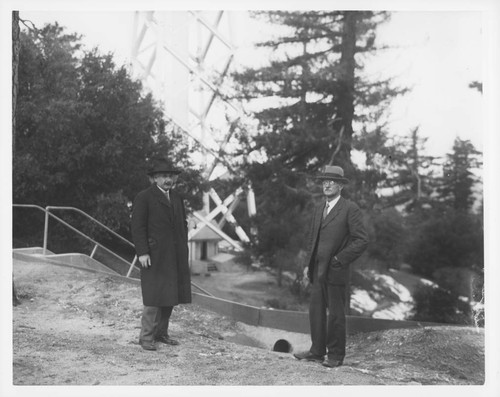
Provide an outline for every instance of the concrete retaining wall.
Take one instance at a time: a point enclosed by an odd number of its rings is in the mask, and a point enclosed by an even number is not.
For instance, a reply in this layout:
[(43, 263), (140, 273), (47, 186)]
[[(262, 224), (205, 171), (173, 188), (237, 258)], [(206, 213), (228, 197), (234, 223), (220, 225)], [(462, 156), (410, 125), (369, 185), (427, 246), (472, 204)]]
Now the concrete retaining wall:
[[(310, 330), (308, 313), (304, 312), (277, 310), (261, 308), (242, 304), (204, 295), (193, 293), (193, 302), (223, 315), (230, 317), (236, 321), (240, 321), (250, 325), (284, 330), (292, 332), (309, 334)], [(428, 326), (444, 325), (443, 324), (429, 323), (371, 318), (358, 316), (347, 316), (347, 332), (350, 334), (361, 332), (367, 332), (400, 328), (414, 328)]]

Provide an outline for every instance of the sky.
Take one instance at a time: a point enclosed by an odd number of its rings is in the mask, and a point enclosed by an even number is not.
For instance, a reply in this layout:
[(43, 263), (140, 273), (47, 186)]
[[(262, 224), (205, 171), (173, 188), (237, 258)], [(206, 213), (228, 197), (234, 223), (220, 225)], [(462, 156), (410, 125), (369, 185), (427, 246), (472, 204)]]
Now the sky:
[[(455, 137), (470, 140), (478, 150), (483, 151), (484, 136), (482, 111), (484, 98), (477, 90), (469, 88), (471, 81), (483, 81), (483, 73), (485, 46), (482, 15), (477, 11), (402, 11), (393, 13), (390, 21), (379, 28), (377, 39), (378, 45), (387, 45), (392, 48), (382, 51), (367, 64), (368, 74), (377, 80), (378, 76), (394, 78), (396, 85), (410, 88), (410, 92), (392, 102), (389, 110), (390, 116), (389, 132), (395, 135), (404, 135), (417, 126), (422, 136), (428, 138), (427, 149), (429, 154), (440, 156), (450, 152)], [(63, 11), (20, 11), (21, 18), (29, 20), (39, 27), (47, 23), (56, 21), (70, 32), (76, 32), (83, 35), (83, 42), (88, 48), (97, 47), (103, 52), (113, 52), (118, 64), (131, 62), (133, 13), (129, 11), (106, 12), (102, 11), (83, 12), (75, 10)], [(234, 32), (234, 40), (238, 48), (236, 61), (250, 64), (257, 53), (252, 43), (271, 34), (262, 26), (239, 14)]]
[(402, 12), (394, 14), (392, 20), (380, 29), (379, 40), (395, 47), (379, 57), (376, 63), (379, 71), (384, 71), (388, 77), (394, 76), (396, 82), (403, 86), (410, 88), (410, 92), (392, 102), (391, 109), (391, 129), (394, 134), (404, 134), (414, 127), (418, 127), (421, 134), (428, 138), (428, 149), (431, 154), (439, 155), (450, 151), (455, 137), (470, 140), (479, 150), (483, 150), (482, 94), (468, 87), (472, 81), (483, 81), (482, 73), (484, 45), (484, 36), (482, 32), (482, 13), (469, 11), (444, 11), (424, 12)]

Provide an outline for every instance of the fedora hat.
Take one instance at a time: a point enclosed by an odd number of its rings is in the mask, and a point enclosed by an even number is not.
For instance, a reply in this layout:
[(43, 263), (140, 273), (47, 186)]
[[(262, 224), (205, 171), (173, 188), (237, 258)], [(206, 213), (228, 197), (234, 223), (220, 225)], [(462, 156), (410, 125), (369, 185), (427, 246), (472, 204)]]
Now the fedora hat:
[(154, 162), (150, 168), (147, 173), (149, 176), (153, 176), (158, 173), (168, 173), (177, 175), (181, 173), (182, 171), (171, 166), (167, 161), (163, 160), (159, 160)]
[(330, 180), (341, 182), (345, 184), (349, 183), (348, 179), (344, 177), (344, 171), (341, 167), (337, 166), (328, 165), (324, 167), (323, 168), (316, 176), (317, 179)]

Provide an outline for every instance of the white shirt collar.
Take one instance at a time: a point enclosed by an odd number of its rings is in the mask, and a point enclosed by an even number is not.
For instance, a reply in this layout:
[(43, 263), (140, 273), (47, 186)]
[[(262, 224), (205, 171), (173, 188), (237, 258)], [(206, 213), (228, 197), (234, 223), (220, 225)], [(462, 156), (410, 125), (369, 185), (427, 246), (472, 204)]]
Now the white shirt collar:
[(168, 192), (163, 189), (158, 185), (156, 185), (161, 192), (165, 194)]
[(329, 212), (336, 204), (340, 199), (341, 196), (339, 195), (338, 197), (331, 201), (327, 201), (328, 209)]

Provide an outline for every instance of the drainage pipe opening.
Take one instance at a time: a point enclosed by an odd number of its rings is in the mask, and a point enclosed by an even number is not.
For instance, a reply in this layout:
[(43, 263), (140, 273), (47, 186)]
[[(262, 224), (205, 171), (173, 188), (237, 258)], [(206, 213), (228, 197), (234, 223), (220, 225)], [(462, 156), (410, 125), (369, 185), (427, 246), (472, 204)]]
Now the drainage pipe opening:
[(287, 340), (283, 339), (280, 339), (276, 341), (273, 347), (272, 351), (279, 352), (287, 353), (291, 353), (293, 349), (292, 346)]

